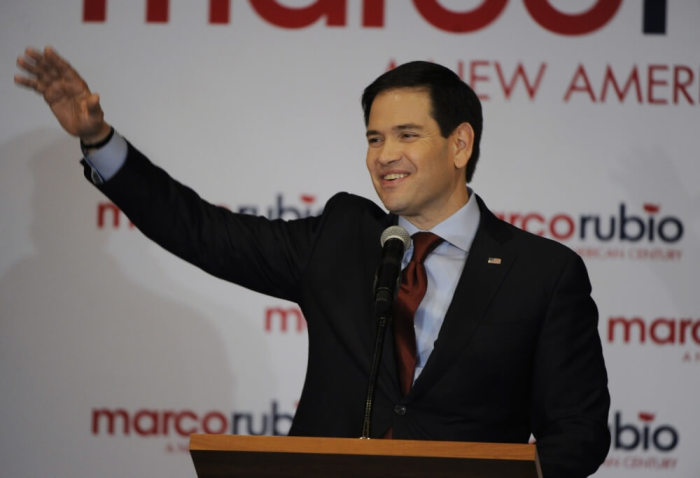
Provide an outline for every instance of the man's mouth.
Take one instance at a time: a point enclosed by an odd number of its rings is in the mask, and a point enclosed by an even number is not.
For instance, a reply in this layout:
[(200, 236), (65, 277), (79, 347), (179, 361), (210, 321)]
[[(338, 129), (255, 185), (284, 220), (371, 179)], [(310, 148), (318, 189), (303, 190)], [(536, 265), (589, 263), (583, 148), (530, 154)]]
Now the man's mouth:
[(403, 178), (408, 176), (408, 174), (406, 173), (392, 173), (386, 175), (381, 178), (384, 180), (392, 181), (394, 180)]

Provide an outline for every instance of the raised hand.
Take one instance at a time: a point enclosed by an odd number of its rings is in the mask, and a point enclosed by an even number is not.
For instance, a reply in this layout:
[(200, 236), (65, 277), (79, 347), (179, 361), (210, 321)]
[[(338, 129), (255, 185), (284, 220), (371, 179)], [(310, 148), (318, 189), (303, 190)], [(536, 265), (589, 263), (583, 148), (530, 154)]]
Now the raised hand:
[(52, 48), (46, 47), (43, 52), (31, 48), (27, 48), (24, 55), (17, 58), (17, 65), (23, 70), (23, 74), (14, 75), (14, 82), (41, 93), (60, 124), (69, 134), (80, 137), (83, 142), (87, 144), (97, 143), (109, 134), (110, 127), (104, 120), (104, 115), (99, 102), (99, 95), (90, 91), (87, 84), (70, 64), (56, 53)]

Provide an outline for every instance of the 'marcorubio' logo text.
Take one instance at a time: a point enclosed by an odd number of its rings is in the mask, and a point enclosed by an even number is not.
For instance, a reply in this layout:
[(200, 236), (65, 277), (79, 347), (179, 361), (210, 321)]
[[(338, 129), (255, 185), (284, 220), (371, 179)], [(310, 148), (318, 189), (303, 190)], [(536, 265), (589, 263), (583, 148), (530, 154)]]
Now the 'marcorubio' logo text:
[(235, 211), (239, 213), (255, 215), (263, 215), (269, 219), (297, 219), (321, 214), (323, 207), (316, 204), (316, 195), (306, 194), (300, 194), (298, 203), (292, 204), (285, 200), (283, 195), (279, 192), (276, 196), (273, 204), (266, 207), (262, 207), (252, 204), (239, 205)]
[[(333, 28), (348, 26), (346, 3), (359, 10), (362, 27), (384, 28), (386, 7), (384, 0), (365, 0), (361, 2), (349, 2), (334, 0), (317, 0), (304, 7), (289, 7), (275, 0), (249, 0), (253, 10), (271, 25), (283, 28), (306, 28), (319, 21)], [(623, 0), (598, 0), (581, 13), (569, 13), (559, 10), (546, 1), (524, 0), (525, 8), (534, 22), (547, 30), (563, 35), (580, 35), (589, 34), (605, 26), (616, 16)], [(496, 21), (504, 13), (508, 0), (483, 0), (479, 6), (469, 11), (453, 11), (433, 1), (414, 0), (413, 5), (419, 16), (438, 29), (452, 33), (467, 33), (481, 30)], [(659, 0), (652, 2), (643, 2), (641, 28), (644, 34), (666, 34), (666, 0)], [(146, 0), (146, 23), (168, 23), (170, 0)], [(105, 22), (107, 17), (107, 0), (83, 0), (83, 22)], [(209, 18), (210, 24), (228, 24), (231, 20), (231, 0), (209, 0)], [(399, 2), (403, 8), (409, 8), (409, 2)]]
[(587, 214), (573, 215), (565, 213), (559, 213), (549, 216), (536, 212), (520, 213), (497, 213), (497, 216), (524, 230), (540, 235), (548, 236), (561, 241), (578, 239), (582, 241), (596, 240), (604, 242), (615, 241), (635, 243), (646, 242), (676, 243), (683, 237), (684, 227), (680, 219), (674, 216), (655, 216), (660, 210), (660, 206), (651, 204), (644, 204), (643, 208), (646, 214), (630, 214), (626, 204), (621, 203), (616, 214), (611, 214), (606, 217), (599, 214)]
[(613, 450), (638, 451), (658, 451), (666, 453), (671, 451), (677, 447), (679, 439), (679, 434), (675, 427), (668, 424), (654, 424), (655, 414), (647, 412), (639, 412), (637, 416), (637, 420), (623, 423), (622, 415), (622, 411), (617, 411), (614, 416), (614, 421), (611, 426), (612, 446)]
[(640, 317), (611, 316), (608, 320), (607, 338), (609, 343), (618, 342), (643, 344), (648, 342), (658, 345), (680, 345), (691, 344), (700, 345), (700, 319), (684, 318), (672, 318), (660, 317), (648, 322)]
[(563, 242), (571, 243), (583, 257), (676, 260), (681, 258), (682, 249), (674, 248), (684, 237), (684, 225), (681, 219), (674, 215), (661, 213), (661, 206), (657, 204), (643, 203), (641, 210), (635, 210), (624, 203), (620, 203), (615, 213), (605, 214), (574, 214), (561, 212), (549, 215), (534, 211), (526, 212), (497, 212), (497, 216), (524, 230)]
[(612, 442), (611, 451), (603, 466), (608, 467), (614, 467), (656, 469), (675, 469), (678, 460), (670, 454), (677, 448), (681, 437), (677, 428), (668, 423), (660, 423), (656, 421), (656, 414), (644, 411), (638, 412), (635, 418), (623, 418), (623, 411), (616, 411), (610, 429)]
[(624, 345), (630, 344), (669, 347), (675, 350), (682, 349), (682, 362), (693, 362), (700, 363), (700, 319), (695, 319), (688, 317), (658, 317), (652, 320), (647, 320), (639, 316), (627, 316), (617, 315), (608, 317), (606, 338), (608, 343)]
[[(93, 435), (109, 435), (151, 437), (159, 437), (175, 439), (183, 439), (194, 433), (219, 434), (225, 433), (255, 435), (287, 435), (294, 413), (281, 411), (278, 402), (273, 399), (268, 412), (260, 413), (236, 411), (228, 413), (217, 410), (211, 410), (203, 413), (188, 409), (175, 410), (171, 409), (154, 409), (148, 408), (133, 410), (122, 408), (93, 408), (91, 412), (91, 430)], [(168, 443), (168, 450), (173, 451), (177, 448)]]
[[(297, 201), (288, 201), (283, 194), (278, 193), (270, 205), (259, 205), (252, 203), (242, 204), (234, 208), (222, 203), (220, 206), (238, 213), (264, 216), (270, 219), (298, 219), (321, 214), (323, 206), (318, 203), (315, 195), (307, 194), (300, 194)], [(108, 228), (119, 229), (123, 227), (133, 228), (133, 224), (127, 219), (122, 221), (123, 212), (111, 201), (100, 201), (97, 205), (96, 223), (98, 229)]]

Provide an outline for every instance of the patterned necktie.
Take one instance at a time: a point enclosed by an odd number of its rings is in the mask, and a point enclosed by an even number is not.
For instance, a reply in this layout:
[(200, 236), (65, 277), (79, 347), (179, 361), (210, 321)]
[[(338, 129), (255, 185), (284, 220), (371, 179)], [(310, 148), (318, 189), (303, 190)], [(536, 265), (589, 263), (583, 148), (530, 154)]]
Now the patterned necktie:
[(426, 292), (427, 286), (427, 274), (423, 263), (428, 254), (444, 240), (437, 235), (427, 232), (420, 232), (413, 235), (413, 256), (404, 271), (399, 290), (394, 305), (394, 336), (397, 356), (399, 377), (402, 391), (404, 396), (408, 393), (412, 385), (416, 362), (417, 351), (414, 324), (414, 315)]

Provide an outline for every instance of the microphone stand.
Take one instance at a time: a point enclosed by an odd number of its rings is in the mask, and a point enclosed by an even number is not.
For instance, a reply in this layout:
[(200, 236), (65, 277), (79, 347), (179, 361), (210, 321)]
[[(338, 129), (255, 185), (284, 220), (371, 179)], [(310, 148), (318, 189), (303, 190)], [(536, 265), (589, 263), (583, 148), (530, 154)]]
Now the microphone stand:
[(391, 319), (391, 302), (383, 302), (375, 307), (375, 312), (377, 324), (374, 349), (368, 381), (368, 387), (366, 396), (364, 417), (363, 421), (361, 439), (370, 439), (370, 425), (376, 386), (378, 375), (378, 370), (381, 359), (386, 332), (386, 325)]
[(399, 282), (401, 270), (401, 260), (405, 250), (410, 246), (410, 237), (404, 228), (395, 225), (389, 227), (383, 231), (380, 240), (382, 247), (382, 257), (375, 277), (374, 312), (377, 322), (374, 350), (369, 374), (361, 439), (370, 439), (370, 425), (376, 386), (386, 332), (386, 326), (392, 317), (392, 305)]

